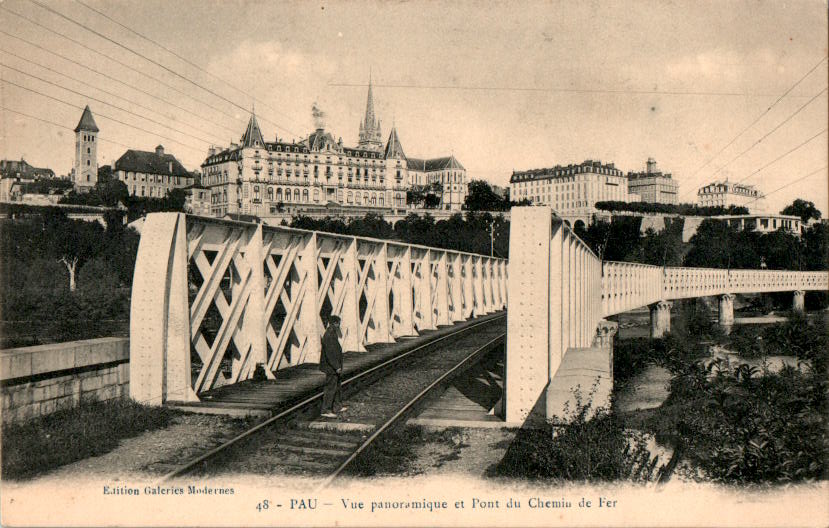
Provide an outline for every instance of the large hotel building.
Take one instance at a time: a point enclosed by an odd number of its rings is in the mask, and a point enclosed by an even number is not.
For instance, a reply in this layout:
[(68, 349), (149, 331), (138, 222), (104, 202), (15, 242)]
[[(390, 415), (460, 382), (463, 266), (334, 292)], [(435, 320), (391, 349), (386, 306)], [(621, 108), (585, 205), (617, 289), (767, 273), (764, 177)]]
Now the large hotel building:
[(221, 217), (227, 214), (241, 214), (267, 217), (280, 213), (287, 205), (330, 205), (373, 209), (406, 208), (406, 191), (418, 184), (440, 192), (440, 209), (460, 210), (465, 199), (467, 185), (466, 170), (454, 156), (427, 160), (406, 157), (396, 129), (393, 127), (384, 146), (380, 122), (375, 115), (371, 81), (368, 90), (365, 118), (360, 124), (357, 147), (345, 147), (341, 138), (337, 140), (319, 122), (317, 129), (302, 141), (266, 141), (254, 114), (239, 142), (224, 149), (211, 148), (202, 166), (202, 184), (211, 190), (211, 215)]
[(599, 161), (587, 160), (579, 164), (513, 172), (510, 181), (510, 196), (513, 201), (528, 200), (535, 204), (550, 205), (558, 215), (573, 223), (579, 219), (588, 225), (596, 212), (595, 203), (601, 201), (617, 201), (632, 202), (641, 200), (639, 195), (629, 193), (627, 176), (612, 163), (603, 164)]
[(727, 181), (715, 181), (701, 187), (697, 193), (697, 201), (700, 206), (714, 207), (715, 206), (728, 207), (733, 205), (746, 207), (750, 213), (765, 213), (766, 209), (765, 196), (757, 189), (754, 186), (731, 182)]

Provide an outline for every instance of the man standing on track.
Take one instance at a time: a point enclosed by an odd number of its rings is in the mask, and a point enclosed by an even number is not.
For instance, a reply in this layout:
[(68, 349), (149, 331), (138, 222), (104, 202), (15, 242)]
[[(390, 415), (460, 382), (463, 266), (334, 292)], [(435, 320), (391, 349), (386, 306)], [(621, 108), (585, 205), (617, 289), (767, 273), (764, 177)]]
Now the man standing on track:
[(331, 315), (324, 321), (326, 329), (321, 341), (321, 351), (319, 369), (326, 374), (321, 417), (336, 418), (338, 412), (344, 411), (347, 407), (341, 407), (341, 377), (343, 369), (343, 352), (338, 338), (338, 334), (340, 321), (339, 317)]

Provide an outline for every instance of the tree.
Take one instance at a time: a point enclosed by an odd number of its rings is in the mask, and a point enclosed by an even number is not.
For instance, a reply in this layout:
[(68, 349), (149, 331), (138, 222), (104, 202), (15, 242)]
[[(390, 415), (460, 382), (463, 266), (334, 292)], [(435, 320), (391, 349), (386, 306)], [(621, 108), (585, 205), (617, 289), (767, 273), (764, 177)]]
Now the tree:
[(472, 180), (468, 185), (468, 191), (465, 200), (465, 209), (472, 211), (501, 211), (505, 209), (507, 202), (499, 195), (493, 191), (491, 187), (486, 181), (480, 180)]
[(76, 220), (67, 220), (54, 226), (53, 239), (53, 251), (58, 261), (65, 265), (69, 274), (69, 292), (74, 292), (76, 288), (76, 275), (80, 268), (96, 254), (103, 234), (103, 229), (99, 223)]
[(98, 196), (101, 204), (108, 207), (113, 207), (126, 201), (129, 196), (129, 192), (125, 183), (116, 179), (100, 181), (95, 186), (94, 191)]
[(428, 209), (433, 209), (438, 207), (440, 203), (440, 198), (434, 194), (427, 194), (424, 199), (423, 206)]
[(792, 204), (785, 207), (781, 212), (781, 214), (786, 215), (799, 216), (805, 224), (811, 219), (819, 220), (821, 217), (821, 213), (815, 206), (813, 202), (797, 198)]

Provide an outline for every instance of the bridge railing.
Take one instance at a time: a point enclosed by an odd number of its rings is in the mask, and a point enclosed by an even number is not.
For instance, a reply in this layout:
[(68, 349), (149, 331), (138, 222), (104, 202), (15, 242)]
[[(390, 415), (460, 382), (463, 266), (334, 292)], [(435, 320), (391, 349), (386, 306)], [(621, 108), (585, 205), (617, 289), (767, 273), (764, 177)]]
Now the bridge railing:
[(780, 270), (759, 270), (665, 267), (631, 263), (606, 261), (602, 266), (602, 307), (604, 316), (616, 314), (655, 303), (659, 301), (720, 295), (727, 293), (748, 293), (819, 290), (829, 290), (829, 274), (823, 271), (807, 272)]
[(555, 375), (567, 351), (591, 346), (602, 314), (601, 293), (602, 289), (601, 262), (585, 243), (578, 238), (568, 226), (559, 219), (553, 218), (551, 209), (543, 207), (522, 207), (512, 209), (510, 236), (510, 254), (519, 257), (511, 259), (508, 286), (509, 293), (505, 396), (506, 421), (519, 422), (524, 420), (549, 382)]
[(260, 364), (266, 377), (273, 378), (280, 368), (319, 360), (322, 317), (330, 314), (340, 316), (343, 348), (348, 351), (365, 351), (365, 344), (393, 342), (397, 338), (503, 309), (506, 303), (507, 261), (473, 254), (381, 240), (214, 219), (171, 213), (149, 214), (143, 224), (132, 290), (130, 341), (131, 398), (150, 403), (197, 400), (199, 394), (219, 386), (251, 378)]

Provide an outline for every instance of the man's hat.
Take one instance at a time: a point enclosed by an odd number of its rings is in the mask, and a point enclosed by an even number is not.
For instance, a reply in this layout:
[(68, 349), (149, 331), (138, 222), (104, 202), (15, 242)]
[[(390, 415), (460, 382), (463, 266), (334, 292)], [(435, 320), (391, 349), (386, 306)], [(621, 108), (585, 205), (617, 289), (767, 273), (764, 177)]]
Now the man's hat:
[(330, 315), (328, 318), (328, 322), (331, 323), (339, 324), (340, 322), (340, 317), (334, 315)]

